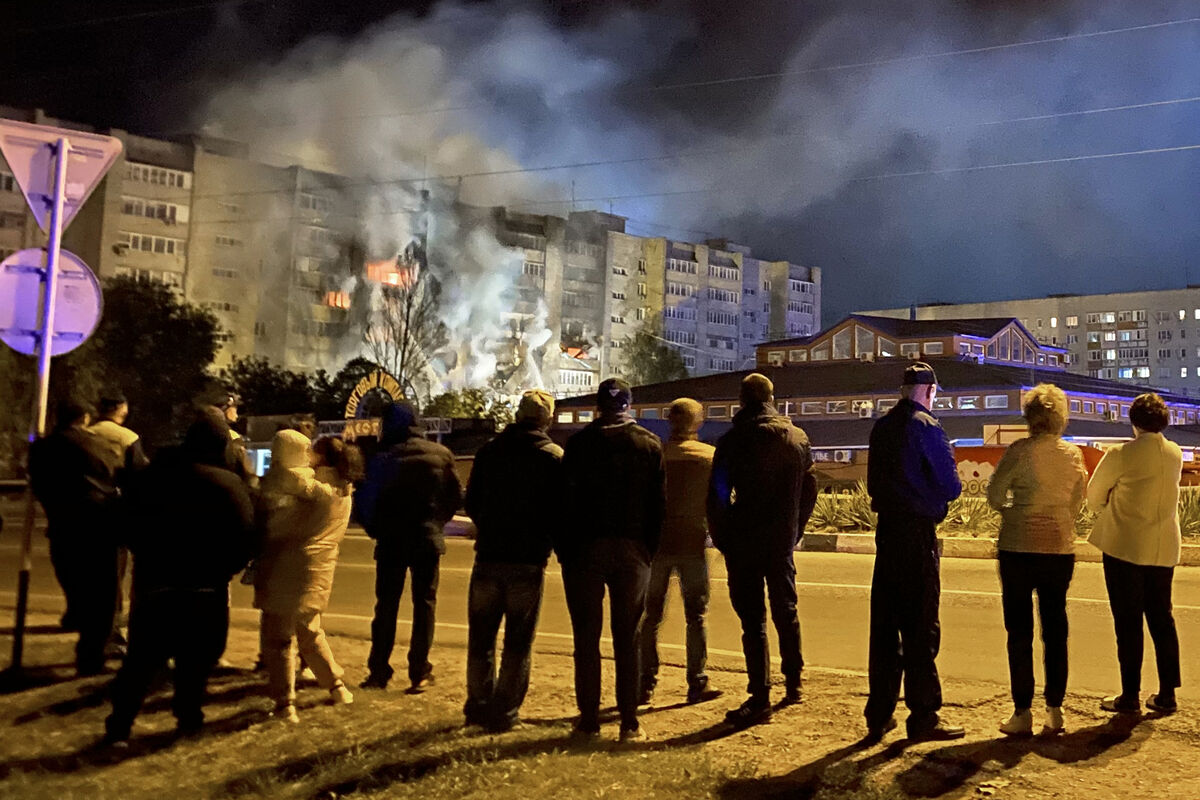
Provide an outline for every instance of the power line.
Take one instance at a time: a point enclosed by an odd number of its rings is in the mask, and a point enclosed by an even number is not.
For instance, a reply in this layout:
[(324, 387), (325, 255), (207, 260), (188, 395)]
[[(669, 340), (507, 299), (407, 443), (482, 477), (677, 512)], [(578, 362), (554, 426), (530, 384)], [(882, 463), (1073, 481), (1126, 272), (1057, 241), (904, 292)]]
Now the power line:
[(94, 17), (83, 19), (75, 19), (59, 23), (9, 30), (5, 32), (14, 36), (86, 27), (92, 27), (109, 23), (162, 17), (222, 7), (234, 7), (265, 2), (265, 0), (215, 0), (211, 1), (172, 8)]

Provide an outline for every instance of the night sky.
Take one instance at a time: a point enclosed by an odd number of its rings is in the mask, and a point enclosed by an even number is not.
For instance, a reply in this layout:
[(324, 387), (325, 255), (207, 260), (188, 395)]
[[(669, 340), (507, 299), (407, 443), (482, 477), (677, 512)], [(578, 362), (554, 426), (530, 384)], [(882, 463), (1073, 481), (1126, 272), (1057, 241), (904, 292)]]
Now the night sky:
[(201, 130), (244, 140), (284, 161), (299, 153), (339, 170), (381, 181), (500, 172), (463, 180), (464, 200), (515, 203), (546, 214), (594, 206), (630, 217), (630, 232), (694, 240), (720, 234), (748, 244), (760, 255), (824, 267), (826, 324), (855, 308), (1180, 286), (1200, 280), (1197, 191), (1200, 175), (1200, 5), (1182, 0), (1145, 2), (778, 0), (639, 2), (316, 2), (309, 0), (114, 3), (42, 0), (10, 4), (0, 36), (0, 104), (42, 107), (54, 115), (158, 136)]

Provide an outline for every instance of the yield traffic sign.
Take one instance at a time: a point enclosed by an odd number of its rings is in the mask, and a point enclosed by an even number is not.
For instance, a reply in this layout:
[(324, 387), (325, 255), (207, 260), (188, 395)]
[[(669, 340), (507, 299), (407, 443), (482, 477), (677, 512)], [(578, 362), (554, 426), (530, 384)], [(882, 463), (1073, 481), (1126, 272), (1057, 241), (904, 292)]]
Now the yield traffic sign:
[(0, 119), (0, 150), (19, 184), (30, 208), (42, 230), (47, 231), (54, 202), (56, 149), (59, 139), (69, 140), (67, 171), (64, 194), (62, 228), (68, 225), (121, 152), (122, 142), (114, 137)]

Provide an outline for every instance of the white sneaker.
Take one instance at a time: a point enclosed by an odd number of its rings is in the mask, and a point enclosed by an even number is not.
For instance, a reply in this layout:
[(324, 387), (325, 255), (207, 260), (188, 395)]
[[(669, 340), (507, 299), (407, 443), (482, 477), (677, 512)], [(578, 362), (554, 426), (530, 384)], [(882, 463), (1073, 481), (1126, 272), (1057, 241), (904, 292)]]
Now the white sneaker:
[(344, 684), (339, 683), (333, 687), (330, 691), (331, 702), (335, 705), (348, 705), (353, 703), (354, 699), (353, 695)]
[(1014, 711), (1013, 715), (1005, 722), (999, 726), (999, 730), (1003, 733), (1010, 736), (1027, 736), (1032, 734), (1032, 714), (1030, 709)]
[(1043, 735), (1053, 735), (1061, 733), (1064, 729), (1064, 724), (1062, 711), (1061, 707), (1047, 707), (1042, 732)]

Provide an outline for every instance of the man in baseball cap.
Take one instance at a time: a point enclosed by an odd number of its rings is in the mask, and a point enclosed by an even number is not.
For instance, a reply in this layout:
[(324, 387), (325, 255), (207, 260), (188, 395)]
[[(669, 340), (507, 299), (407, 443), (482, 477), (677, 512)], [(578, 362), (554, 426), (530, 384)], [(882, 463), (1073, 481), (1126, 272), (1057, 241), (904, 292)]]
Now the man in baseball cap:
[(868, 487), (873, 509), (878, 512), (875, 564), (870, 604), (869, 697), (865, 710), (869, 740), (877, 741), (897, 724), (893, 716), (903, 678), (909, 715), (907, 722), (908, 737), (914, 740), (940, 740), (962, 738), (965, 729), (943, 723), (938, 715), (943, 699), (935, 661), (939, 649), (940, 562), (935, 528), (946, 515), (948, 503), (962, 492), (954, 455), (947, 436), (930, 411), (938, 390), (936, 371), (926, 362), (914, 362), (904, 369), (899, 403), (875, 424), (869, 440)]

